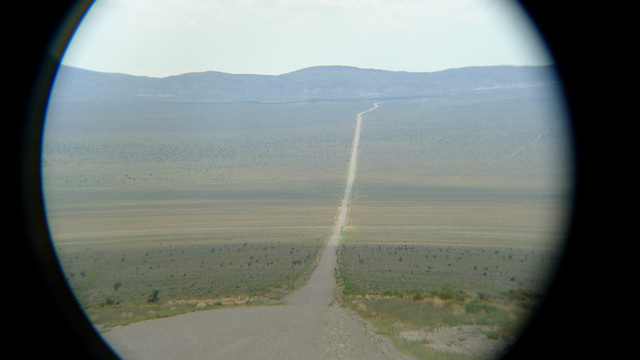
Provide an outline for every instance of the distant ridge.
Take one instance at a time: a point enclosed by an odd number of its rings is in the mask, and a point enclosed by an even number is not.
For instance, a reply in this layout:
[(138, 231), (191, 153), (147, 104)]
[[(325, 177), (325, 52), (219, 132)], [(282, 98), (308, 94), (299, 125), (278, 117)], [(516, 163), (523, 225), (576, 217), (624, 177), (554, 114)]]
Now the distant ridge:
[(454, 93), (479, 91), (489, 89), (528, 88), (554, 85), (558, 82), (554, 66), (503, 66), (469, 67), (432, 72), (409, 72), (368, 69), (346, 66), (315, 66), (280, 75), (233, 74), (213, 71), (190, 73), (159, 78), (112, 73), (103, 73), (65, 66), (60, 67), (52, 97), (52, 101), (128, 101), (137, 100), (184, 102), (286, 102), (372, 98), (376, 99), (429, 96)]

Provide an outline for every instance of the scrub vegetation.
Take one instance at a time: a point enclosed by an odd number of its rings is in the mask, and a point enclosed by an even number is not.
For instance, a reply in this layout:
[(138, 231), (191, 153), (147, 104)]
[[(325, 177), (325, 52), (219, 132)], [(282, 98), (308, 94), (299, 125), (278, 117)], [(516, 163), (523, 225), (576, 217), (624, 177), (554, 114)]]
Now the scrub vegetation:
[(49, 114), (42, 161), (44, 191), (50, 230), (61, 266), (79, 302), (96, 323), (116, 324), (111, 313), (121, 313), (126, 322), (146, 317), (151, 306), (154, 315), (193, 310), (198, 302), (206, 308), (219, 305), (276, 302), (312, 271), (319, 252), (328, 240), (343, 190), (355, 114), (371, 106), (367, 103), (298, 104), (278, 105), (175, 104), (160, 106), (118, 104), (102, 108), (94, 103), (53, 104)]
[[(81, 305), (96, 324), (108, 326), (148, 318), (223, 306), (275, 303), (308, 276), (330, 234), (343, 191), (356, 114), (372, 107), (372, 101), (344, 101), (279, 104), (206, 104), (202, 103), (110, 104), (77, 101), (72, 105), (60, 103), (51, 106), (42, 159), (43, 179), (49, 225), (62, 268)], [(418, 356), (431, 356), (436, 352), (417, 340), (407, 340), (403, 333), (447, 326), (477, 325), (488, 339), (512, 339), (541, 298), (561, 252), (569, 182), (567, 136), (561, 119), (547, 93), (524, 89), (413, 99), (377, 100), (380, 108), (364, 116), (356, 181), (349, 219), (338, 254), (337, 276), (342, 293), (340, 300), (374, 325), (379, 333), (393, 337), (397, 345)]]
[[(494, 92), (493, 96), (399, 101), (382, 105), (368, 116), (361, 140), (357, 182), (348, 225), (339, 252), (338, 275), (342, 289), (342, 302), (372, 324), (378, 333), (391, 337), (398, 347), (420, 358), (454, 358), (485, 357), (486, 353), (463, 352), (473, 338), (496, 341), (495, 348), (508, 346), (517, 336), (542, 299), (562, 252), (569, 174), (567, 148), (559, 141), (565, 137), (561, 119), (552, 114), (544, 96), (508, 96)], [(457, 338), (442, 345), (432, 338), (448, 329), (455, 329)]]

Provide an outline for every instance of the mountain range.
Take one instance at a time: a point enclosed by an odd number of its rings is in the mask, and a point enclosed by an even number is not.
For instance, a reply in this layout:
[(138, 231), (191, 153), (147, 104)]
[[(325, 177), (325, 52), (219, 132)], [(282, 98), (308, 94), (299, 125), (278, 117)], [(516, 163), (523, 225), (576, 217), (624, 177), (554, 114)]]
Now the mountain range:
[(59, 69), (52, 95), (52, 101), (133, 101), (148, 100), (153, 101), (222, 103), (229, 102), (286, 102), (399, 98), (433, 96), (496, 89), (529, 88), (557, 85), (558, 80), (554, 66), (502, 66), (468, 67), (432, 72), (413, 72), (391, 71), (343, 66), (315, 66), (279, 75), (234, 74), (214, 71), (188, 73), (160, 78), (91, 71), (62, 65)]

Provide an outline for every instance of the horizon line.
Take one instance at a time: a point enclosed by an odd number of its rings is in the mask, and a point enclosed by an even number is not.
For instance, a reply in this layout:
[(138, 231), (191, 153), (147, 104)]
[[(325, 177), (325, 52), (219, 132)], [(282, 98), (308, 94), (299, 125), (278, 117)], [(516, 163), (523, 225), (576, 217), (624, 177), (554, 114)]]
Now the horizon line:
[(515, 65), (511, 64), (493, 65), (474, 65), (455, 67), (431, 71), (418, 71), (396, 70), (389, 70), (377, 68), (370, 68), (347, 65), (314, 65), (301, 68), (291, 71), (275, 75), (271, 74), (245, 73), (234, 73), (215, 70), (190, 71), (181, 73), (163, 76), (139, 75), (122, 72), (112, 71), (106, 71), (94, 70), (71, 65), (63, 64), (61, 61), (59, 68), (64, 67), (77, 69), (87, 71), (108, 74), (112, 74), (159, 79), (161, 79), (191, 74), (214, 73), (218, 73), (232, 75), (270, 76), (275, 77), (294, 73), (300, 71), (315, 68), (341, 67), (357, 69), (401, 73), (435, 73), (444, 71), (468, 68), (475, 68), (506, 67), (546, 67), (555, 66), (555, 63), (532, 65)]

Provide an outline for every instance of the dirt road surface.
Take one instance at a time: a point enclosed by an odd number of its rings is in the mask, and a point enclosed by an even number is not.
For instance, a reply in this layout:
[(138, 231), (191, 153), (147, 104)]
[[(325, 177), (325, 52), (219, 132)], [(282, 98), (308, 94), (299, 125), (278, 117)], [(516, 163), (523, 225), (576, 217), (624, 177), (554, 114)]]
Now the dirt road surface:
[(102, 335), (116, 352), (124, 359), (272, 359), (287, 360), (318, 359), (411, 359), (397, 351), (387, 339), (373, 333), (347, 310), (336, 305), (283, 305), (276, 306), (244, 307), (196, 312), (169, 318), (146, 321), (112, 329)]
[(376, 104), (372, 108), (357, 115), (355, 132), (353, 141), (345, 190), (331, 238), (323, 251), (317, 267), (305, 286), (283, 299), (283, 305), (271, 306), (241, 307), (198, 312), (162, 319), (151, 320), (114, 328), (102, 334), (107, 343), (124, 359), (138, 360), (151, 359), (155, 360), (172, 359), (270, 359), (287, 360), (310, 359), (412, 359), (393, 347), (389, 340), (375, 334), (369, 326), (348, 310), (333, 303), (336, 286), (334, 271), (336, 260), (336, 250), (339, 243), (342, 230), (347, 220), (349, 202), (356, 173), (362, 115), (377, 108)]
[(349, 201), (351, 197), (356, 174), (359, 143), (362, 120), (362, 115), (373, 110), (377, 109), (378, 105), (376, 102), (373, 108), (357, 114), (355, 131), (351, 151), (346, 184), (337, 219), (331, 236), (323, 252), (319, 263), (305, 287), (285, 298), (285, 303), (293, 305), (328, 305), (333, 301), (336, 284), (334, 274), (334, 270), (336, 262), (336, 251), (340, 241), (342, 231), (347, 221)]

